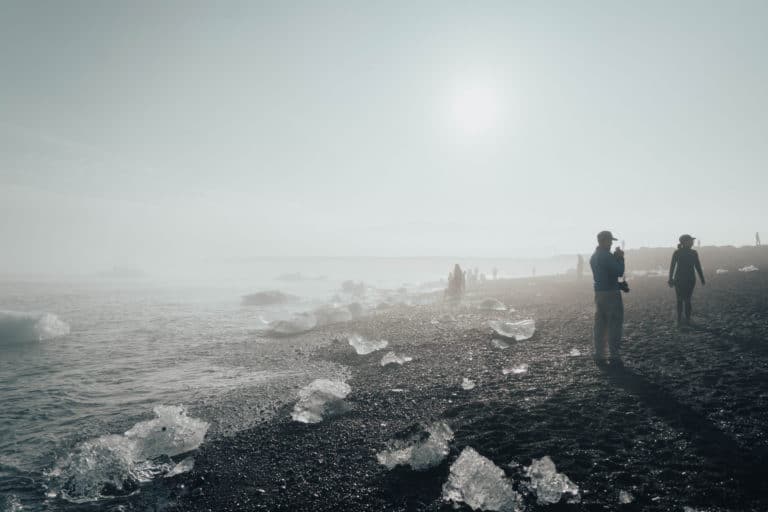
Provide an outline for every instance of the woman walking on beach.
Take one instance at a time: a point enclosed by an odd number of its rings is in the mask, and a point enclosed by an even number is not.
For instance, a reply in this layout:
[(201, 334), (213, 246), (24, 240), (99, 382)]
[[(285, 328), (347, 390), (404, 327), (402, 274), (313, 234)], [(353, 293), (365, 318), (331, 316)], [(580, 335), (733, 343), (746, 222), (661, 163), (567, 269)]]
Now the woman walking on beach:
[(696, 282), (695, 273), (698, 273), (702, 286), (706, 284), (699, 258), (698, 253), (692, 249), (695, 238), (685, 233), (679, 239), (678, 249), (673, 254), (669, 272), (669, 286), (675, 288), (677, 300), (677, 326), (683, 326), (683, 311), (685, 315), (685, 325), (690, 326), (692, 309), (691, 301), (692, 295)]

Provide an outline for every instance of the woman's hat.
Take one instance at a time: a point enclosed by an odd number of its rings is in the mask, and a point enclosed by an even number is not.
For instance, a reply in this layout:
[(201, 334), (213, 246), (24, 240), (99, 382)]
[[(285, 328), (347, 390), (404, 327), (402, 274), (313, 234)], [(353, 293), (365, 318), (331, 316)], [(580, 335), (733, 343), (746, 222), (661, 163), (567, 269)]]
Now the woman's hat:
[(695, 238), (688, 234), (684, 234), (679, 237), (679, 240), (682, 244), (682, 242), (691, 241), (695, 240)]

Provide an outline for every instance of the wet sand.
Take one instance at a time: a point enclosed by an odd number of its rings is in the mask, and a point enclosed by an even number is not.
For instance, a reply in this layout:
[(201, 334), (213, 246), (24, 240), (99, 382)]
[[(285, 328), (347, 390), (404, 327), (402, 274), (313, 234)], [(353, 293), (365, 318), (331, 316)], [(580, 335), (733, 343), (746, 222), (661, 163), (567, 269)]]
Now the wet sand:
[[(520, 489), (522, 467), (547, 454), (581, 490), (581, 503), (541, 506), (527, 493), (527, 510), (603, 510), (768, 510), (768, 491), (763, 475), (768, 459), (768, 271), (714, 276), (694, 293), (694, 318), (698, 326), (684, 333), (674, 327), (674, 293), (661, 277), (638, 278), (631, 282), (632, 290), (625, 298), (624, 369), (601, 370), (591, 361), (592, 296), (589, 279), (545, 278), (490, 282), (474, 298), (495, 297), (516, 309), (516, 313), (488, 312), (465, 308), (456, 311), (457, 322), (430, 323), (445, 310), (436, 306), (399, 306), (344, 326), (329, 326), (290, 341), (315, 347), (316, 356), (351, 367), (349, 413), (312, 425), (291, 422), (289, 404), (275, 418), (236, 435), (203, 443), (192, 472), (166, 481), (177, 510), (453, 510), (440, 496), (451, 462), (469, 445), (504, 469)], [(419, 423), (445, 420), (456, 433), (448, 458), (437, 468), (421, 473), (403, 467), (390, 471), (377, 463), (375, 455), (393, 437)], [(533, 338), (496, 348), (486, 320), (535, 317), (537, 330)], [(389, 340), (389, 349), (359, 356), (347, 343), (332, 341), (346, 331)], [(415, 359), (401, 366), (380, 367), (381, 356), (390, 349)], [(503, 375), (502, 369), (527, 363), (527, 373)], [(619, 504), (619, 491), (631, 493), (633, 503)], [(476, 382), (474, 390), (460, 387), (464, 376)], [(582, 355), (569, 355), (574, 348)]]

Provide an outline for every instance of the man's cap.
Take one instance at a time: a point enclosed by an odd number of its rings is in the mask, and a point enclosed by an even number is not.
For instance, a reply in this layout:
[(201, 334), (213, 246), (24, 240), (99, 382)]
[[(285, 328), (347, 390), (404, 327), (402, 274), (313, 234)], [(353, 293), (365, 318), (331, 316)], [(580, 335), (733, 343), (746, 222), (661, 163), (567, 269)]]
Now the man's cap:
[(679, 240), (681, 243), (687, 241), (691, 241), (695, 240), (695, 238), (688, 234), (684, 234), (679, 237)]
[(604, 240), (611, 240), (615, 241), (619, 239), (614, 237), (610, 231), (602, 231), (597, 234), (597, 238), (598, 242), (600, 242)]

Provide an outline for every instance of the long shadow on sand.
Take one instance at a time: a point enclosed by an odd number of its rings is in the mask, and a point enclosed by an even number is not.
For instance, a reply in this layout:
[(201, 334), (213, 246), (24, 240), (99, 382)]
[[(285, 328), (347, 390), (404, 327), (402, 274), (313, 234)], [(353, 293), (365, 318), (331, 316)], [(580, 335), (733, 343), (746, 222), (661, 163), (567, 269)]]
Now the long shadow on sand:
[[(456, 426), (455, 450), (470, 445), (502, 467), (511, 461), (526, 465), (531, 459), (550, 454), (559, 469), (588, 491), (581, 505), (560, 505), (569, 509), (592, 510), (617, 502), (619, 489), (632, 490), (637, 500), (626, 510), (665, 510), (685, 505), (752, 509), (755, 503), (768, 504), (768, 492), (764, 488), (763, 468), (768, 460), (764, 451), (746, 451), (732, 438), (720, 430), (702, 413), (676, 399), (670, 391), (627, 368), (614, 368), (604, 372), (605, 385), (594, 388), (577, 383), (557, 391), (540, 404), (521, 408), (521, 395), (511, 394), (508, 400), (496, 400), (464, 404), (445, 412)], [(519, 470), (512, 470), (514, 477), (519, 478)]]
[(765, 494), (763, 483), (763, 469), (768, 461), (768, 456), (764, 449), (756, 447), (747, 452), (732, 438), (720, 430), (702, 413), (676, 399), (668, 390), (626, 367), (606, 369), (609, 382), (634, 396), (649, 410), (669, 424), (685, 432), (695, 451), (711, 462), (727, 470), (738, 482), (748, 494)]

